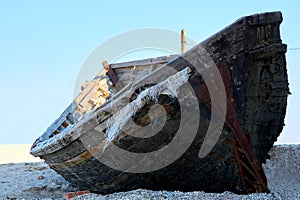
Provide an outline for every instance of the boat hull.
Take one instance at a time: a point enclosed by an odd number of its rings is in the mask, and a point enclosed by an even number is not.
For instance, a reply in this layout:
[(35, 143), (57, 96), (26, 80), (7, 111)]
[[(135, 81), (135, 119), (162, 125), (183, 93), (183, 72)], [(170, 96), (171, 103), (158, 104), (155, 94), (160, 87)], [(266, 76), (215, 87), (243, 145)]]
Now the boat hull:
[[(35, 144), (31, 151), (33, 155), (42, 157), (49, 166), (60, 174), (67, 180), (83, 189), (104, 194), (141, 188), (156, 190), (177, 190), (186, 191), (203, 190), (207, 192), (217, 192), (230, 191), (238, 193), (260, 192), (267, 191), (266, 182), (261, 165), (268, 157), (268, 152), (273, 145), (283, 128), (287, 102), (287, 97), (289, 93), (285, 58), (286, 46), (281, 42), (279, 28), (282, 18), (280, 12), (255, 15), (242, 18), (184, 54), (160, 65), (156, 63), (157, 69), (141, 78), (144, 80), (151, 80), (147, 86), (141, 80), (137, 80), (134, 84), (116, 93), (106, 104), (75, 124), (72, 128), (59, 138), (50, 143), (45, 142), (44, 145)], [(163, 108), (167, 114), (166, 123), (157, 135), (145, 138), (132, 137), (128, 133), (134, 132), (135, 124), (126, 128), (130, 131), (120, 133), (112, 140), (112, 144), (133, 153), (143, 153), (152, 152), (170, 144), (179, 129), (183, 111), (200, 116), (198, 121), (192, 117), (186, 121), (185, 129), (188, 133), (193, 123), (198, 125), (195, 137), (191, 139), (191, 143), (183, 153), (171, 163), (161, 168), (146, 171), (142, 173), (137, 170), (138, 166), (146, 166), (148, 161), (142, 160), (134, 162), (127, 157), (130, 167), (126, 170), (121, 170), (117, 167), (111, 167), (103, 162), (103, 153), (109, 149), (106, 142), (107, 122), (114, 117), (110, 104), (123, 109), (130, 101), (134, 102), (137, 98), (138, 94), (129, 98), (122, 98), (131, 87), (133, 93), (137, 93), (162, 81), (154, 81), (162, 77), (167, 69), (172, 69), (175, 75), (188, 67), (191, 69), (187, 84), (191, 85), (195, 92), (199, 109), (196, 114), (194, 107), (183, 109), (175, 96), (161, 92), (155, 101), (162, 105), (151, 111), (162, 117), (160, 108)], [(212, 113), (211, 101), (208, 90), (200, 70), (199, 51), (200, 47), (205, 49), (216, 64), (223, 80), (226, 93), (227, 109), (224, 124), (220, 135), (212, 149), (205, 157), (199, 157), (199, 152), (204, 142), (213, 114), (223, 118), (217, 113)], [(149, 107), (153, 102), (150, 98), (131, 119), (141, 126), (147, 126), (149, 122)], [(118, 77), (120, 68), (115, 67), (114, 71)], [(193, 96), (187, 91), (183, 91), (184, 96)], [(257, 187), (257, 180), (262, 185)], [(161, 161), (153, 159), (152, 163)], [(66, 115), (72, 113), (72, 108)], [(136, 173), (130, 168), (137, 169)], [(128, 84), (124, 80), (123, 85)]]

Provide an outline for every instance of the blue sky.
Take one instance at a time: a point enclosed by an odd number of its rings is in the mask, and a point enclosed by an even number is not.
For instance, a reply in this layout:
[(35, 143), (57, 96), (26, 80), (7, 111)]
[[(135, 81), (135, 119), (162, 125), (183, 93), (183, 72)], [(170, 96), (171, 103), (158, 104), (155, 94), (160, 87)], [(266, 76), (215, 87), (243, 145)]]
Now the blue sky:
[[(221, 29), (243, 16), (268, 11), (282, 11), (284, 18), (281, 28), (282, 41), (287, 44), (289, 48), (300, 47), (300, 28), (299, 24), (300, 14), (300, 1), (296, 0), (284, 1), (275, 0), (229, 1), (144, 1), (12, 1), (5, 1), (1, 0), (0, 5), (0, 87), (1, 94), (0, 103), (0, 143), (31, 143), (53, 122), (72, 100), (75, 82), (81, 66), (90, 53), (100, 44), (119, 33), (147, 27), (154, 27), (179, 31), (184, 28), (188, 36), (195, 41), (200, 42)], [(293, 94), (289, 98), (288, 112), (286, 120), (286, 126), (283, 133), (279, 139), (279, 143), (300, 143), (298, 120), (300, 108), (297, 104), (300, 100), (300, 71), (299, 67), (300, 61), (300, 50), (287, 52), (288, 70), (291, 90)]]

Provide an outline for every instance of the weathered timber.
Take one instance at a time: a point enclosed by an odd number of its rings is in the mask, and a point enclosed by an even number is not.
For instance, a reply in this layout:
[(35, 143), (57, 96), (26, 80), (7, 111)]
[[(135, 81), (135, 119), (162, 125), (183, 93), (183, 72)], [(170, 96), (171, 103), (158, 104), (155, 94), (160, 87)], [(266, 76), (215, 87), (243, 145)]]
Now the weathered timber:
[[(66, 110), (33, 145), (31, 153), (44, 159), (49, 166), (63, 176), (67, 180), (83, 189), (104, 194), (141, 188), (156, 190), (180, 190), (184, 191), (203, 190), (209, 192), (222, 192), (227, 190), (239, 193), (268, 192), (267, 183), (261, 165), (268, 157), (268, 152), (283, 129), (287, 102), (287, 97), (289, 93), (285, 58), (286, 46), (281, 40), (279, 27), (283, 17), (279, 11), (248, 16), (240, 19), (180, 56), (176, 55), (109, 65), (110, 74), (101, 71), (92, 81), (82, 86), (82, 92)], [(144, 173), (131, 173), (130, 170), (138, 166), (143, 166), (145, 159), (133, 164), (128, 156), (128, 170), (118, 170), (108, 166), (99, 159), (106, 151), (107, 135), (111, 129), (107, 121), (119, 122), (114, 111), (121, 110), (127, 106), (129, 102), (136, 103), (146, 89), (157, 87), (156, 83), (167, 86), (164, 77), (176, 77), (178, 80), (187, 75), (183, 72), (188, 73), (188, 81), (197, 96), (199, 111), (192, 107), (183, 107), (178, 99), (173, 97), (165, 90), (160, 91), (156, 102), (150, 99), (137, 110), (132, 118), (135, 123), (128, 125), (123, 131), (115, 132), (111, 142), (120, 148), (135, 153), (145, 153), (157, 151), (177, 138), (180, 123), (184, 123), (184, 129), (189, 132), (192, 124), (198, 123), (199, 127), (187, 150), (180, 157), (170, 164), (157, 170)], [(201, 74), (197, 69), (203, 67), (202, 55), (198, 52), (203, 46), (217, 66), (223, 81), (226, 92), (227, 111), (225, 116), (217, 109), (212, 112), (212, 101), (206, 84)], [(204, 140), (213, 114), (224, 118), (224, 126), (215, 145), (206, 157), (199, 158), (198, 154)], [(145, 134), (145, 129), (150, 124), (156, 127), (158, 121), (166, 121), (157, 134), (153, 135), (147, 132), (142, 139), (136, 136)], [(180, 118), (183, 112), (188, 112), (191, 116), (200, 115), (198, 122), (192, 117), (185, 119)], [(188, 99), (192, 96), (192, 92), (183, 90), (182, 95)], [(190, 138), (186, 138), (178, 144), (184, 145)], [(209, 69), (204, 72), (209, 75)], [(121, 126), (122, 122), (115, 125)], [(159, 161), (149, 160), (154, 163)], [(155, 108), (154, 104), (160, 104)], [(115, 155), (111, 154), (112, 160)], [(117, 77), (112, 78), (111, 74)]]

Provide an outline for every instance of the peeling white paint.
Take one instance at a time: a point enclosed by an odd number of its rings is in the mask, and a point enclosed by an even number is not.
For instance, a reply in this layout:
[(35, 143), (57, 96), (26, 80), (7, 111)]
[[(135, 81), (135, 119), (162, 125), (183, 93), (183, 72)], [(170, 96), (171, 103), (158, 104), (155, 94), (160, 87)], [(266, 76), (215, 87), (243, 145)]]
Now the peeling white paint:
[(174, 97), (178, 95), (178, 91), (181, 86), (188, 81), (190, 69), (189, 66), (181, 71), (169, 77), (163, 81), (151, 87), (146, 89), (139, 94), (135, 100), (129, 103), (124, 107), (116, 113), (111, 118), (107, 120), (106, 124), (107, 130), (106, 128), (106, 133), (107, 139), (105, 147), (117, 137), (125, 126), (131, 117), (141, 108), (148, 102), (152, 100), (156, 102), (159, 95), (163, 92), (170, 95)]

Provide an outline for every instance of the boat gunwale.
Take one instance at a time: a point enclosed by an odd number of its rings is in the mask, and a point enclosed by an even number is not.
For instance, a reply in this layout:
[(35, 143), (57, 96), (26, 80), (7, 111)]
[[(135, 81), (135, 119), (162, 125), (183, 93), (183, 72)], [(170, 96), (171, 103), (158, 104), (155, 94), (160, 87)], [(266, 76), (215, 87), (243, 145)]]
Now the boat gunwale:
[[(108, 109), (112, 107), (111, 105), (123, 98), (121, 95), (126, 96), (130, 96), (134, 92), (138, 84), (144, 81), (142, 80), (149, 78), (152, 74), (158, 72), (156, 71), (162, 70), (170, 63), (182, 56), (174, 56), (166, 63), (155, 70), (152, 73), (144, 75), (142, 79), (138, 80), (133, 83), (130, 83), (125, 86), (100, 107), (96, 109), (79, 121), (71, 126), (71, 127), (66, 129), (62, 132), (53, 136), (53, 137), (37, 142), (36, 145), (31, 148), (30, 153), (35, 156), (41, 156), (53, 153), (63, 148), (69, 144), (73, 141), (79, 138), (84, 133), (76, 130), (84, 126), (84, 124), (102, 114), (102, 113), (106, 113)], [(59, 121), (59, 117), (58, 119), (54, 121)], [(42, 134), (43, 136), (47, 131)], [(195, 45), (197, 46), (201, 44)], [(50, 126), (47, 130), (51, 127)]]

